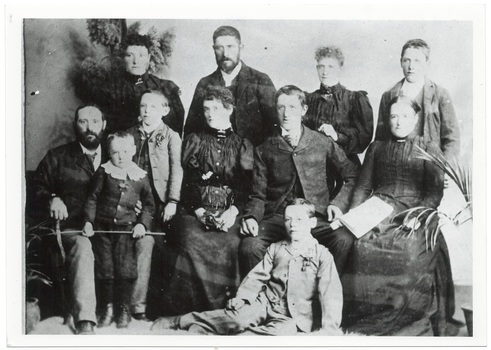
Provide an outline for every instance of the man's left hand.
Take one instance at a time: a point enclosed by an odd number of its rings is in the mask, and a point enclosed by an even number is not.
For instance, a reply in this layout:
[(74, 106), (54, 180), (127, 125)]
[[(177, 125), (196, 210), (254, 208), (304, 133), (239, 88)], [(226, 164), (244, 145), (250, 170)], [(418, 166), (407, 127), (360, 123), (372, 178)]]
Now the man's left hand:
[(336, 142), (338, 139), (338, 135), (334, 128), (331, 124), (322, 124), (318, 129), (318, 131), (323, 133), (327, 136), (329, 136)]
[(336, 206), (332, 205), (330, 205), (327, 207), (327, 211), (328, 221), (332, 221), (336, 219), (337, 219), (343, 215), (341, 209)]
[(163, 216), (162, 220), (164, 223), (171, 220), (175, 215), (176, 213), (177, 208), (177, 204), (173, 202), (169, 202), (165, 207), (163, 212)]

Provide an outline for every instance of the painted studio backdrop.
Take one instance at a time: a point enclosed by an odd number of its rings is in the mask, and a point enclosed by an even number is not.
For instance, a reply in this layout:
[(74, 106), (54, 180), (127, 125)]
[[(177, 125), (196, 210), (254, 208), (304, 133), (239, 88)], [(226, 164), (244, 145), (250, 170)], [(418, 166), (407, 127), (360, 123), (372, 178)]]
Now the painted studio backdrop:
[[(238, 28), (242, 39), (241, 59), (247, 65), (267, 74), (277, 88), (292, 84), (308, 92), (316, 91), (320, 85), (316, 68), (315, 51), (322, 46), (338, 46), (343, 52), (345, 57), (341, 84), (351, 91), (366, 91), (373, 110), (375, 129), (382, 94), (404, 78), (400, 62), (402, 45), (410, 39), (424, 39), (431, 48), (428, 78), (448, 90), (455, 109), (461, 137), (461, 159), (472, 159), (473, 133), (473, 41), (473, 23), (469, 21), (434, 21), (270, 20), (245, 20), (125, 19), (113, 21), (122, 28), (145, 34), (151, 33), (163, 39), (165, 49), (160, 57), (161, 66), (152, 72), (156, 77), (173, 81), (180, 89), (181, 99), (187, 116), (198, 81), (218, 69), (213, 49), (213, 33), (219, 26), (228, 25)], [(24, 147), (26, 183), (48, 150), (74, 140), (73, 122), (75, 111), (89, 95), (88, 80), (80, 77), (88, 66), (95, 67), (109, 64), (111, 53), (117, 52), (117, 45), (102, 45), (93, 38), (98, 23), (84, 19), (24, 19)], [(464, 227), (442, 230), (448, 245), (455, 285), (470, 287), (466, 289), (459, 288), (456, 305), (461, 306), (463, 295), (472, 301), (472, 220)], [(441, 206), (443, 213), (452, 212), (456, 200), (449, 187), (445, 191)], [(465, 201), (455, 184), (461, 207), (465, 207)], [(110, 41), (111, 33), (107, 31), (106, 44)]]
[[(331, 21), (279, 20), (225, 20), (139, 19), (142, 35), (154, 27), (158, 33), (169, 32), (173, 37), (168, 64), (157, 76), (174, 81), (181, 88), (181, 99), (187, 114), (196, 85), (200, 78), (216, 70), (216, 64), (212, 46), (212, 33), (219, 25), (232, 25), (240, 31), (244, 46), (241, 57), (246, 64), (268, 74), (277, 88), (289, 84), (294, 84), (309, 92), (316, 90), (319, 86), (314, 55), (316, 47), (327, 45), (337, 45), (343, 50), (345, 57), (344, 72), (341, 83), (351, 90), (362, 90), (367, 91), (376, 119), (381, 95), (403, 77), (399, 61), (402, 46), (408, 39), (421, 38), (428, 42), (431, 48), (431, 64), (429, 74), (431, 79), (448, 90), (452, 98), (460, 126), (463, 156), (471, 155), (473, 110), (472, 105), (472, 23), (461, 21)], [(25, 19), (24, 26), (25, 79), (25, 170), (33, 170), (48, 150), (73, 139), (72, 123), (75, 109), (81, 102), (75, 94), (75, 71), (85, 58), (91, 57), (95, 60), (103, 60), (106, 52), (104, 47), (91, 43), (86, 19)], [(138, 20), (127, 19), (128, 27)]]

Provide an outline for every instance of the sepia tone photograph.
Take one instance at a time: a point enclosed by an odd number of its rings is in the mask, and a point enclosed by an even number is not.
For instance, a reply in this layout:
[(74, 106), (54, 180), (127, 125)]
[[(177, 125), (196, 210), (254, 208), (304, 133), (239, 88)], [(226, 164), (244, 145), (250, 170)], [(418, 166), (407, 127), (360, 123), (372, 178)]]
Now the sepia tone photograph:
[[(39, 336), (51, 336), (46, 345), (79, 342), (92, 345), (159, 345), (166, 335), (185, 345), (203, 335), (247, 337), (206, 337), (235, 344), (274, 344), (265, 336), (309, 336), (338, 344), (366, 344), (392, 338), (390, 345), (424, 344), (480, 345), (485, 337), (486, 313), (475, 301), (487, 305), (474, 274), (476, 263), (486, 272), (484, 235), (476, 235), (474, 223), (483, 217), (482, 194), (476, 193), (476, 156), (483, 157), (482, 140), (476, 140), (476, 126), (483, 122), (484, 108), (482, 80), (476, 81), (476, 71), (483, 70), (483, 22), (477, 4), (458, 18), (447, 16), (421, 19), (385, 16), (342, 16), (316, 15), (315, 6), (305, 6), (306, 17), (290, 9), (291, 16), (266, 14), (244, 18), (229, 10), (223, 18), (183, 16), (184, 8), (171, 15), (122, 16), (105, 11), (96, 16), (33, 16), (31, 12), (17, 15), (20, 65), (16, 73), (21, 87), (20, 127), (21, 131), (21, 203), (18, 262), (21, 270), (18, 338), (22, 345)], [(128, 344), (114, 335), (132, 335)], [(306, 343), (298, 338), (291, 345)]]

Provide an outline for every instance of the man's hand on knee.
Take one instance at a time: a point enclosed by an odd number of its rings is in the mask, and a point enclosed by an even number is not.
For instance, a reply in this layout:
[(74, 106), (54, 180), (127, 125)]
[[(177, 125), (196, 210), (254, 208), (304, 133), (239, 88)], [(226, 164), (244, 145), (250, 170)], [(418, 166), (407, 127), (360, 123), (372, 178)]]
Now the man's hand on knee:
[(258, 235), (258, 231), (259, 227), (258, 226), (258, 222), (253, 218), (246, 218), (248, 219), (243, 219), (242, 222), (240, 232), (243, 235), (256, 237)]
[(50, 205), (50, 216), (55, 219), (58, 220), (64, 220), (68, 218), (68, 213), (67, 208), (65, 204), (62, 199), (58, 197), (55, 197), (51, 200)]

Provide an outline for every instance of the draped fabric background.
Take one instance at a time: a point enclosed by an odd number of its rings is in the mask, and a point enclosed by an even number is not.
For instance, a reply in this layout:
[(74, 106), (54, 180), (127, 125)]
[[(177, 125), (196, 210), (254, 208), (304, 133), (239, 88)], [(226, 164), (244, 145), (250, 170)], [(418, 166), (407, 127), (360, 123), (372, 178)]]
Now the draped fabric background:
[[(220, 25), (233, 25), (241, 32), (243, 45), (242, 58), (246, 64), (268, 74), (277, 88), (287, 84), (294, 84), (307, 91), (315, 91), (319, 84), (315, 67), (314, 52), (318, 46), (332, 44), (340, 46), (345, 55), (345, 67), (342, 82), (349, 90), (367, 90), (376, 118), (381, 94), (403, 77), (399, 62), (401, 48), (408, 39), (421, 38), (427, 41), (432, 49), (431, 56), (430, 76), (432, 80), (448, 89), (453, 100), (462, 133), (462, 152), (466, 155), (472, 155), (472, 114), (473, 29), (471, 21), (427, 21), (279, 20), (225, 20), (141, 19), (143, 34), (153, 25), (159, 32), (173, 28), (176, 37), (169, 68), (164, 71), (161, 77), (172, 80), (181, 88), (181, 98), (187, 113), (197, 82), (217, 68), (212, 47), (212, 33)], [(79, 102), (74, 93), (71, 73), (74, 65), (83, 60), (86, 49), (91, 47), (85, 19), (24, 19), (25, 95), (25, 170), (34, 170), (48, 149), (65, 143), (73, 138), (72, 124), (74, 112)], [(136, 21), (128, 18), (128, 25)]]

